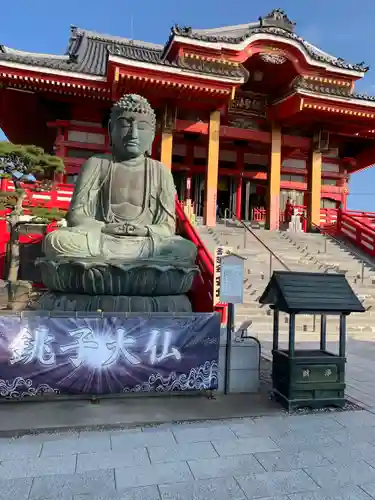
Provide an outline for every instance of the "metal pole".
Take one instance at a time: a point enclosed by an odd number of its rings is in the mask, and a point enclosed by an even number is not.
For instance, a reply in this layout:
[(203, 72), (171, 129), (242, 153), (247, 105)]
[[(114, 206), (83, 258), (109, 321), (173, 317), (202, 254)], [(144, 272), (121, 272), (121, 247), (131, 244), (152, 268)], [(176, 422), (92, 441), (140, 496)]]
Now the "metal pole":
[(321, 330), (320, 343), (320, 347), (321, 351), (326, 351), (326, 334), (327, 336), (326, 327), (327, 324), (326, 319), (326, 315), (321, 315)]
[(273, 351), (279, 350), (278, 349), (279, 325), (279, 310), (275, 309), (274, 308), (273, 315)]
[(244, 228), (244, 248), (246, 248), (247, 238), (247, 230), (245, 226)]
[(317, 331), (316, 330), (316, 316), (314, 313), (313, 318), (313, 332)]
[(269, 264), (269, 277), (271, 277), (272, 273), (272, 255), (270, 252), (269, 257), (270, 257)]
[(231, 359), (232, 341), (232, 337), (234, 318), (234, 303), (228, 303), (227, 331), (226, 340), (226, 345), (225, 368), (225, 384), (224, 393), (229, 395), (230, 387), (230, 375)]
[(346, 353), (346, 345), (345, 347), (346, 339), (346, 316), (343, 314), (341, 314), (340, 317), (339, 339), (339, 356), (341, 357), (345, 357)]
[(289, 357), (294, 357), (295, 351), (295, 313), (291, 313), (289, 319)]
[(327, 253), (327, 238), (328, 237), (324, 236), (324, 253)]
[(364, 260), (362, 260), (361, 273), (361, 280), (362, 284), (364, 280), (365, 267), (365, 263)]

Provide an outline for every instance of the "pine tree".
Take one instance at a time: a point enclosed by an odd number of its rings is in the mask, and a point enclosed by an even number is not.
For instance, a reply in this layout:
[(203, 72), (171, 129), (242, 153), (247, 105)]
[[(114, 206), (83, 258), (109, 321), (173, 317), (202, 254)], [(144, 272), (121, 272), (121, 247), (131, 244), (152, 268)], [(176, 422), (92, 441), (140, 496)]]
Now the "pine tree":
[[(8, 274), (7, 279), (12, 282), (16, 282), (18, 278), (19, 260), (19, 245), (18, 228), (20, 224), (20, 217), (23, 213), (23, 203), (27, 195), (23, 187), (23, 183), (28, 183), (27, 188), (33, 191), (48, 190), (52, 188), (55, 173), (63, 173), (65, 169), (62, 159), (45, 153), (42, 148), (32, 145), (18, 145), (3, 141), (0, 145), (0, 178), (7, 178), (13, 181), (15, 188), (15, 192), (0, 192), (0, 211), (9, 208), (13, 209), (7, 218), (10, 225), (10, 240), (8, 256)], [(39, 222), (47, 222), (60, 219), (66, 214), (56, 209), (50, 209), (40, 207), (30, 207), (31, 214), (36, 216)]]

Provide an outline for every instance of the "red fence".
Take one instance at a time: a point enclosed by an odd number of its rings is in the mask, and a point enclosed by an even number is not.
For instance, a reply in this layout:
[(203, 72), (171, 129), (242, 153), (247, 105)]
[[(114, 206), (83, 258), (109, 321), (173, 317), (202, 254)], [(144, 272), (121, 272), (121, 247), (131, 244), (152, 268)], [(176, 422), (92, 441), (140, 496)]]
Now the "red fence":
[[(55, 184), (53, 189), (49, 190), (45, 190), (35, 191), (35, 189), (31, 189), (27, 184), (23, 184), (22, 186), (26, 193), (26, 197), (24, 201), (24, 206), (39, 206), (47, 208), (58, 208), (64, 210), (68, 210), (73, 192), (74, 186), (67, 184)], [(12, 181), (5, 179), (1, 179), (1, 190), (11, 192), (15, 189)]]
[[(190, 294), (194, 312), (208, 312), (213, 310), (213, 291), (214, 263), (213, 258), (205, 246), (196, 230), (186, 215), (179, 201), (176, 198), (176, 207), (177, 225), (178, 233), (182, 236), (191, 241), (196, 245), (198, 250), (196, 263), (201, 271), (196, 277)], [(226, 310), (226, 304), (217, 304), (214, 309), (222, 314), (222, 322), (225, 322)]]
[[(321, 208), (320, 213), (320, 224), (323, 226), (329, 225), (336, 224), (337, 220), (338, 209), (331, 209)], [(262, 208), (255, 208), (252, 212), (252, 221), (260, 223), (264, 223), (266, 218), (266, 209)], [(305, 206), (294, 205), (293, 207), (296, 211), (296, 215), (302, 216), (307, 211), (307, 207)], [(285, 211), (280, 211), (280, 223), (284, 223), (286, 219)], [(375, 213), (374, 215), (374, 226), (375, 224)]]
[(375, 231), (373, 221), (375, 221), (375, 213), (362, 213), (355, 211), (347, 211), (349, 212), (339, 213), (337, 225), (337, 234), (342, 236), (351, 242), (356, 246), (369, 255), (375, 258)]

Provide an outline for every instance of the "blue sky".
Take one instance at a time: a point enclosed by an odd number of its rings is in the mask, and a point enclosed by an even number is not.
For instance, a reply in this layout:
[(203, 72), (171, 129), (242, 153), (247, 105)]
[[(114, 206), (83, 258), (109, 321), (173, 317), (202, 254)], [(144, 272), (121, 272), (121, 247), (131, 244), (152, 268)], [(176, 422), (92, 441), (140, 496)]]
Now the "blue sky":
[[(198, 27), (213, 27), (250, 22), (278, 7), (283, 8), (292, 20), (297, 21), (297, 32), (303, 37), (328, 52), (354, 62), (366, 61), (372, 68), (363, 81), (358, 83), (357, 90), (375, 94), (375, 62), (374, 39), (375, 0), (263, 0), (259, 2), (247, 0), (188, 0), (184, 2), (175, 0), (113, 0), (106, 2), (102, 0), (65, 0), (61, 2), (48, 0), (1, 0), (1, 20), (0, 43), (11, 47), (30, 51), (61, 54), (65, 51), (69, 34), (69, 25), (74, 24), (80, 27), (105, 33), (161, 43), (166, 41), (171, 26), (176, 23), (183, 25)], [(349, 208), (375, 211), (375, 168), (354, 175), (350, 186), (351, 192)]]

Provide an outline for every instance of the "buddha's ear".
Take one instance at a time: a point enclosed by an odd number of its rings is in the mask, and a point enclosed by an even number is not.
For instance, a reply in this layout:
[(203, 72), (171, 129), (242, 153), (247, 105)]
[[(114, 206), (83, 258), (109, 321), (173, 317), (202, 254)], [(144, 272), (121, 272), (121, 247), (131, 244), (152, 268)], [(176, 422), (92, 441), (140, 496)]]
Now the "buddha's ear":
[(112, 140), (111, 136), (112, 130), (111, 123), (111, 119), (109, 119), (107, 127), (108, 131), (109, 141), (109, 145), (112, 146)]

